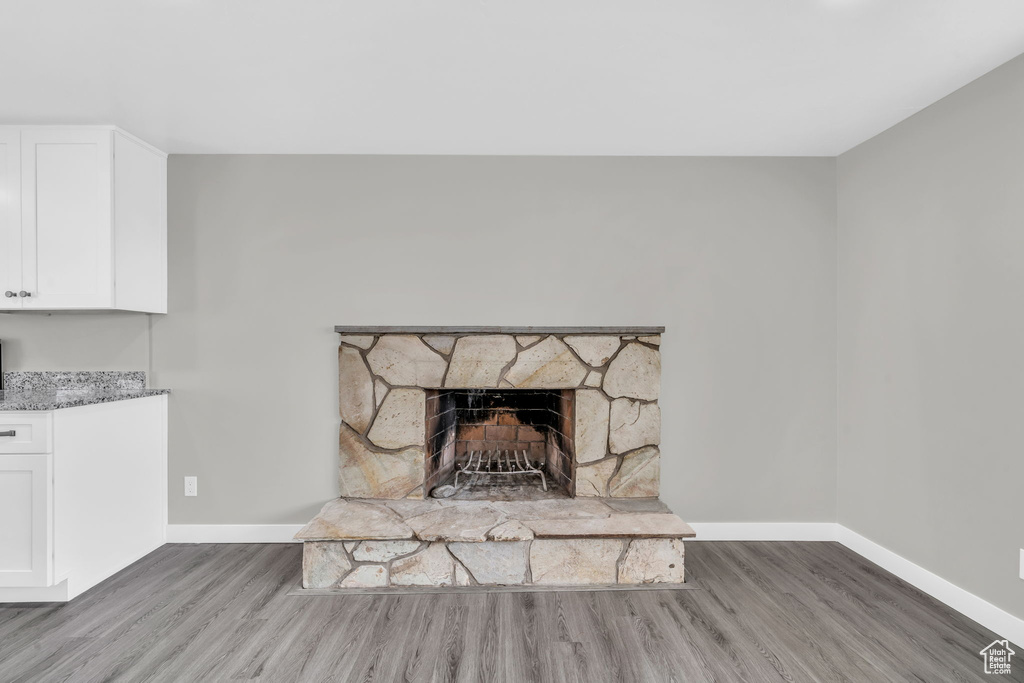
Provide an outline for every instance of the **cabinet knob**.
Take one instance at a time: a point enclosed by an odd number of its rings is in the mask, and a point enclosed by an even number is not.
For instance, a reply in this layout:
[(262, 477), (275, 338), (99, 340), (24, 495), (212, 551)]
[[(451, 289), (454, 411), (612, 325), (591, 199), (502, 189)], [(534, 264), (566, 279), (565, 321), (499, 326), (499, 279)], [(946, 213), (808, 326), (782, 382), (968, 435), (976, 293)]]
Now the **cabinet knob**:
[(5, 296), (8, 298), (12, 298), (17, 296), (18, 295), (14, 292), (9, 290), (5, 292)]
[(19, 295), (21, 297), (32, 297), (31, 293), (24, 290), (20, 290)]

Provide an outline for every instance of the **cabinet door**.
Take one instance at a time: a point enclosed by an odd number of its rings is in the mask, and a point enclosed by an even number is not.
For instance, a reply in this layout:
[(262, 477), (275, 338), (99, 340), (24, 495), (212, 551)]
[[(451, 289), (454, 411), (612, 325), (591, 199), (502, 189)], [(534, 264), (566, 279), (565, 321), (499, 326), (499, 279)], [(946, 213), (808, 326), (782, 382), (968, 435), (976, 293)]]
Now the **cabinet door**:
[(17, 292), (21, 290), (22, 282), (21, 214), (20, 157), (20, 132), (16, 129), (0, 127), (0, 310), (21, 309), (21, 297), (13, 298), (6, 296), (7, 292)]
[(0, 587), (47, 586), (52, 584), (52, 545), (51, 494), (52, 488), (48, 465), (50, 455), (0, 455)]
[(22, 299), (22, 307), (47, 309), (108, 308), (113, 301), (112, 224), (112, 132), (107, 130), (23, 128), (21, 133), (23, 276), (23, 288), (30, 296)]

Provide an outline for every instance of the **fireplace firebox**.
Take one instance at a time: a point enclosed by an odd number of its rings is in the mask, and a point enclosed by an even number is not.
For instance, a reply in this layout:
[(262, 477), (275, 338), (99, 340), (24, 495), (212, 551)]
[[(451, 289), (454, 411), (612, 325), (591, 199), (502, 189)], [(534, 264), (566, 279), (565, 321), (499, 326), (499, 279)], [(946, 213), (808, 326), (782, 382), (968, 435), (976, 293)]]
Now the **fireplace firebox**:
[(491, 389), (441, 389), (426, 391), (426, 415), (425, 490), (429, 492), (444, 484), (456, 485), (455, 497), (465, 499), (531, 499), (568, 497), (572, 495), (574, 463), (573, 449), (575, 391), (569, 390)]

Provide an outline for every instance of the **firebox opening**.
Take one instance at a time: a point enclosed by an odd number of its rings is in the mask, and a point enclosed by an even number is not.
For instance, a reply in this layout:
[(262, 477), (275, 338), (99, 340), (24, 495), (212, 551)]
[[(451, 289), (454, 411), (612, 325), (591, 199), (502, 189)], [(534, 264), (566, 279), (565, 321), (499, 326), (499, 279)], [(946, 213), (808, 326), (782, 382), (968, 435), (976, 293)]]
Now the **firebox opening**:
[(427, 391), (426, 403), (427, 447), (425, 462), (425, 495), (443, 484), (457, 485), (456, 499), (526, 499), (563, 498), (572, 496), (574, 468), (573, 439), (573, 416), (575, 392), (570, 390), (488, 389), (441, 389)]

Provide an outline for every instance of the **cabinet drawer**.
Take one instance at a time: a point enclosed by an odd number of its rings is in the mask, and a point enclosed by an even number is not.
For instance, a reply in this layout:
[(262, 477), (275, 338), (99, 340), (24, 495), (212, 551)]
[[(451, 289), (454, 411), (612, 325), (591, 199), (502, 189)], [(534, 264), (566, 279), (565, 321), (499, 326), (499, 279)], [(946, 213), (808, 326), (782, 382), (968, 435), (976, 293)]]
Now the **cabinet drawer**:
[(34, 454), (49, 453), (51, 449), (51, 417), (49, 413), (9, 413), (0, 415), (0, 454)]

